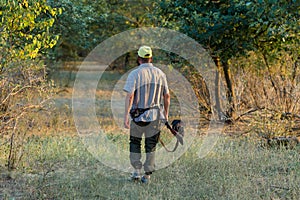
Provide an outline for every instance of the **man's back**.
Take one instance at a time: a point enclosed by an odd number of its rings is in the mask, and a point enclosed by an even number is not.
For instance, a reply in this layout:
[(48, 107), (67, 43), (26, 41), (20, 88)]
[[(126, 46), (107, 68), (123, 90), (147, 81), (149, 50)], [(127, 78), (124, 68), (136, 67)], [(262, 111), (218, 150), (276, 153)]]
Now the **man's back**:
[(137, 69), (134, 70), (129, 74), (128, 79), (124, 88), (125, 92), (134, 93), (134, 97), (132, 107), (135, 108), (150, 108), (155, 106), (159, 106), (162, 102), (163, 95), (168, 93), (168, 87), (166, 79), (166, 76), (159, 68), (155, 67), (150, 63), (145, 63), (140, 65)]

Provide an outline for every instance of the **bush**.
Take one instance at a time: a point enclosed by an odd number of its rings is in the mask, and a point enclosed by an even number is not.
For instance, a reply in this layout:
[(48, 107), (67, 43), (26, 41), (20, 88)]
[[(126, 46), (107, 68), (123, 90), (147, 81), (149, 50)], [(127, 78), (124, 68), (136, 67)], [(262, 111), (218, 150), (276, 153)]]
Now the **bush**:
[(14, 0), (0, 3), (0, 16), (1, 14), (0, 27), (1, 34), (0, 43), (0, 50), (2, 53), (0, 59), (0, 135), (4, 142), (0, 145), (9, 144), (7, 163), (8, 169), (13, 169), (17, 167), (19, 162), (22, 158), (23, 147), (26, 140), (26, 136), (36, 125), (39, 120), (37, 113), (44, 109), (50, 97), (51, 89), (45, 78), (45, 67), (42, 60), (42, 55), (45, 54), (47, 49), (51, 48), (55, 45), (58, 38), (49, 31), (55, 20), (55, 16), (61, 11), (58, 9), (54, 9), (47, 5), (45, 0), (38, 2), (30, 0)]

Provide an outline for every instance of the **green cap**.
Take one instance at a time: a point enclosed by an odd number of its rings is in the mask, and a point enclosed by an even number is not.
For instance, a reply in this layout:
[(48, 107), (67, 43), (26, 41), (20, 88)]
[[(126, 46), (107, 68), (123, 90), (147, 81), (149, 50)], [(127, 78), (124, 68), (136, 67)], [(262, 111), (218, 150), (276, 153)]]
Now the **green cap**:
[(151, 58), (152, 56), (152, 51), (150, 47), (148, 46), (141, 46), (138, 51), (138, 56), (142, 58)]

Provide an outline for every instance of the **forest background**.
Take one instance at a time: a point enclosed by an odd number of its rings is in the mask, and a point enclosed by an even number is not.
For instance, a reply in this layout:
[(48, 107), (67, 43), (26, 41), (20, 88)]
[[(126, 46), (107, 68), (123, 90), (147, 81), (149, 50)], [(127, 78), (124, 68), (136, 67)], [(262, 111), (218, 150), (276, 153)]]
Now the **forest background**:
[[(265, 146), (281, 145), (293, 147), (293, 151), (299, 154), (299, 148), (294, 148), (299, 143), (300, 129), (300, 31), (300, 0), (205, 0), (201, 1), (165, 0), (161, 1), (135, 0), (130, 1), (56, 0), (1, 0), (0, 7), (0, 87), (0, 139), (2, 179), (16, 179), (14, 173), (34, 168), (28, 160), (31, 155), (30, 145), (47, 137), (55, 135), (71, 136), (76, 132), (73, 120), (70, 100), (73, 85), (79, 65), (96, 46), (108, 38), (124, 31), (145, 27), (159, 27), (171, 29), (187, 35), (203, 46), (212, 58), (217, 68), (215, 93), (217, 101), (214, 106), (210, 101), (210, 95), (202, 78), (187, 61), (172, 53), (153, 50), (159, 55), (156, 59), (164, 59), (188, 78), (198, 99), (201, 120), (209, 122), (212, 111), (217, 111), (217, 119), (226, 123), (223, 133), (234, 138), (249, 138)], [(122, 74), (136, 66), (136, 52), (128, 52), (109, 65), (104, 78), (114, 84)], [(42, 184), (57, 165), (44, 157), (39, 166), (45, 172), (37, 183)], [(114, 130), (110, 117), (99, 116), (106, 126)], [(11, 191), (8, 186), (0, 198), (18, 194)], [(219, 100), (225, 96), (229, 104), (223, 105)], [(297, 195), (295, 188), (288, 190), (290, 196)], [(46, 192), (40, 187), (40, 194), (55, 195)], [(225, 85), (225, 94), (221, 94), (220, 86)], [(106, 91), (100, 91), (99, 95), (112, 95)], [(174, 105), (171, 110), (171, 115), (177, 111)], [(299, 164), (291, 165), (299, 170)], [(29, 196), (34, 194), (29, 191)]]

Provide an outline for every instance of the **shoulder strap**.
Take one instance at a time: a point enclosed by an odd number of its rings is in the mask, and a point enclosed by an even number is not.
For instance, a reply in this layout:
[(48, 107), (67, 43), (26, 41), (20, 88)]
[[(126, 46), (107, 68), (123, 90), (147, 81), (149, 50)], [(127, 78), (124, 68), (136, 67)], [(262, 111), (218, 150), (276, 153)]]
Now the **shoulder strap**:
[(163, 147), (164, 147), (167, 152), (175, 152), (176, 148), (177, 149), (179, 142), (178, 140), (177, 140), (175, 145), (173, 149), (174, 150), (169, 150), (161, 139), (160, 135), (159, 137), (159, 141)]

